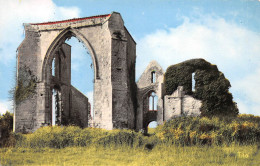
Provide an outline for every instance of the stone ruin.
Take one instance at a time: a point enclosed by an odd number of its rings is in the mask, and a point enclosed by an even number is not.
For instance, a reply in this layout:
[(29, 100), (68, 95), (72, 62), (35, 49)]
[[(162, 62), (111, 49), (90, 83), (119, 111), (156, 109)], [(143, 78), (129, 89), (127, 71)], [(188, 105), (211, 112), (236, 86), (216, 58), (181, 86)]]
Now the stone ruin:
[[(159, 125), (175, 116), (186, 115), (192, 115), (196, 116), (200, 114), (201, 101), (185, 94), (181, 85), (172, 95), (165, 95), (165, 89), (163, 81), (164, 77), (164, 71), (157, 62), (152, 61), (148, 66), (137, 82), (135, 82), (136, 44), (133, 38), (124, 25), (124, 21), (119, 13), (114, 12), (111, 14), (52, 22), (29, 24), (24, 24), (25, 32), (25, 38), (18, 48), (17, 61), (17, 86), (15, 92), (14, 132), (33, 132), (42, 126), (55, 125), (68, 125), (73, 124), (83, 128), (88, 127), (102, 128), (110, 130), (116, 128), (125, 129), (146, 130), (149, 123), (156, 120)], [(71, 85), (71, 46), (64, 42), (71, 37), (75, 37), (82, 42), (89, 52), (91, 56), (94, 69), (94, 85), (93, 94), (94, 96), (93, 107), (89, 102), (87, 97), (81, 92)], [(94, 114), (91, 116), (91, 109), (94, 109)]]

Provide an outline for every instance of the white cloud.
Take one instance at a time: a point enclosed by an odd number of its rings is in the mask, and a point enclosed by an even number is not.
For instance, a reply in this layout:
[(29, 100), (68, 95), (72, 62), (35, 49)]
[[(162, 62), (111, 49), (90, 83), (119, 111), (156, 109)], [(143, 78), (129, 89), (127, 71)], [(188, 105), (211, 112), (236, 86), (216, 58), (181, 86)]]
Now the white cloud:
[(239, 100), (238, 105), (241, 113), (242, 112), (248, 112), (248, 113), (260, 115), (260, 71), (260, 67), (254, 72), (249, 74), (245, 77), (237, 81), (233, 84), (234, 90), (235, 92), (239, 93)]
[[(256, 103), (260, 103), (260, 73), (260, 66), (259, 68), (256, 72), (252, 73), (251, 73), (247, 76), (238, 82), (236, 82), (236, 88), (240, 89), (245, 88), (245, 89), (242, 93), (246, 91), (248, 96), (247, 97), (248, 99)], [(259, 92), (259, 93), (255, 93), (255, 91), (258, 92)]]
[(7, 111), (12, 112), (12, 102), (10, 101), (6, 101), (0, 100), (0, 114), (3, 114)]
[(61, 7), (57, 6), (50, 0), (24, 0), (19, 2), (18, 0), (10, 0), (6, 1), (0, 0), (0, 20), (1, 24), (0, 29), (0, 58), (2, 63), (7, 64), (10, 60), (14, 60), (16, 56), (15, 55), (16, 48), (17, 48), (23, 39), (23, 30), (22, 23), (40, 22), (51, 21), (63, 19), (68, 19), (72, 18), (79, 17), (80, 11), (77, 7)]
[(248, 65), (252, 65), (259, 64), (260, 58), (258, 55), (260, 51), (260, 47), (257, 46), (260, 44), (260, 35), (231, 23), (226, 22), (223, 18), (212, 18), (207, 17), (193, 22), (188, 19), (185, 20), (183, 24), (175, 28), (169, 28), (166, 30), (158, 30), (153, 34), (148, 35), (138, 42), (138, 58), (137, 63), (141, 64), (145, 61), (146, 65), (150, 60), (154, 59), (160, 62), (161, 65), (165, 67), (192, 58), (204, 58), (213, 63), (219, 66), (220, 70), (227, 71), (229, 76), (233, 75), (234, 71), (238, 65), (241, 70), (248, 70)]
[(80, 8), (74, 7), (69, 7), (71, 8), (63, 7), (56, 7), (57, 11), (57, 16), (55, 16), (59, 19), (70, 18), (75, 18), (79, 17), (80, 10), (78, 9)]
[[(184, 17), (184, 21), (181, 25), (174, 28), (160, 29), (153, 33), (146, 36), (137, 42), (137, 77), (139, 77), (151, 60), (156, 60), (165, 69), (169, 66), (193, 58), (203, 58), (212, 63), (217, 65), (220, 71), (222, 71), (234, 87), (230, 89), (233, 93), (235, 101), (241, 101), (244, 103), (238, 103), (239, 108), (245, 112), (252, 112), (255, 114), (260, 114), (260, 90), (259, 86), (260, 70), (257, 69), (260, 65), (260, 34), (240, 26), (232, 22), (228, 22), (224, 19), (216, 16), (201, 16), (200, 18), (191, 20)], [(247, 103), (242, 101), (247, 100)]]

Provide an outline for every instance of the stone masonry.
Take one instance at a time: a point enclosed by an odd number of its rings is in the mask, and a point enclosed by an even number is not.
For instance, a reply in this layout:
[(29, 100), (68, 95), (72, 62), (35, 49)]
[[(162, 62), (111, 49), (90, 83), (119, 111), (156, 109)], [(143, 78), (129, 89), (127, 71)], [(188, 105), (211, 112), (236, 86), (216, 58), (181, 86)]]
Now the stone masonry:
[[(135, 79), (136, 43), (124, 25), (124, 21), (119, 13), (114, 12), (110, 14), (67, 20), (52, 22), (29, 24), (24, 24), (25, 32), (25, 38), (18, 48), (17, 65), (17, 86), (15, 96), (16, 98), (14, 116), (14, 130), (17, 132), (33, 132), (42, 126), (55, 125), (66, 125), (73, 124), (82, 127), (94, 127), (108, 129), (120, 128), (137, 129), (147, 129), (148, 124), (152, 121), (156, 121), (160, 124), (176, 115), (199, 115), (200, 111), (201, 102), (186, 95), (180, 86), (172, 95), (165, 96), (163, 82), (164, 74), (163, 70), (157, 62), (152, 61), (139, 79), (136, 84)], [(75, 37), (81, 41), (88, 50), (92, 59), (94, 70), (94, 101), (93, 106), (90, 105), (87, 97), (71, 85), (71, 46), (64, 42), (71, 37)], [(90, 108), (94, 108), (94, 113), (93, 117), (90, 116)], [(56, 112), (52, 112), (55, 108)]]
[[(197, 116), (200, 115), (200, 108), (202, 104), (201, 100), (197, 100), (190, 96), (187, 95), (186, 96), (182, 86), (179, 86), (176, 91), (174, 91), (172, 95), (165, 95), (164, 85), (163, 82), (164, 76), (164, 72), (160, 65), (156, 61), (152, 61), (148, 66), (139, 79), (137, 83), (137, 101), (138, 101), (136, 129), (143, 129), (146, 131), (149, 123), (156, 120), (158, 124), (162, 124), (163, 122), (168, 120), (176, 116), (187, 115)], [(149, 99), (154, 98), (151, 93), (155, 93), (158, 99), (157, 99), (156, 103), (153, 104), (154, 101)], [(151, 110), (149, 105), (156, 105), (156, 108)]]

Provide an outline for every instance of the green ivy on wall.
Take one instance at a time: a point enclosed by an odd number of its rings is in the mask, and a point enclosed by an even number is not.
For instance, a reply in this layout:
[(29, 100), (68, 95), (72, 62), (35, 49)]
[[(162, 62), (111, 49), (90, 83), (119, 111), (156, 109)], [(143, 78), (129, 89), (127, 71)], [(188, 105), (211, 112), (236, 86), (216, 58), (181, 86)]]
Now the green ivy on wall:
[[(233, 101), (233, 97), (229, 90), (231, 86), (230, 82), (225, 77), (223, 73), (219, 71), (216, 65), (213, 65), (203, 59), (190, 59), (192, 60), (185, 61), (181, 63), (174, 65), (168, 67), (165, 74), (164, 80), (166, 91), (166, 95), (170, 95), (176, 90), (178, 86), (183, 86), (186, 94), (190, 95), (197, 99), (202, 100), (201, 115), (204, 116), (224, 115), (235, 116), (239, 113), (236, 105)], [(195, 92), (192, 91), (192, 73), (195, 73), (194, 80), (195, 78)]]
[(24, 67), (23, 67), (19, 69), (19, 77), (17, 81), (17, 86), (15, 87), (14, 96), (14, 97), (16, 104), (18, 104), (22, 101), (28, 98), (33, 94), (35, 94), (36, 82), (36, 78), (31, 72), (28, 68)]

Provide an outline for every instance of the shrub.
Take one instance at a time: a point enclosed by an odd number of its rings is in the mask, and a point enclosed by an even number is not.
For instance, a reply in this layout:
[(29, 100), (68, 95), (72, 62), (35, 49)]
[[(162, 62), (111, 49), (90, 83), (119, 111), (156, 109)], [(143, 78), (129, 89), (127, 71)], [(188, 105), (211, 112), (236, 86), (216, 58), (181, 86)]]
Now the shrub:
[[(186, 94), (190, 95), (202, 101), (201, 114), (203, 116), (214, 116), (218, 115), (223, 116), (221, 115), (235, 116), (239, 113), (236, 104), (232, 101), (233, 97), (229, 90), (231, 86), (229, 81), (225, 78), (224, 74), (219, 71), (216, 65), (213, 65), (203, 59), (193, 59), (174, 65), (167, 68), (164, 79), (166, 94), (170, 95), (176, 90), (178, 86), (183, 86)], [(192, 73), (195, 73), (195, 90), (196, 91), (192, 92)]]
[(1, 116), (0, 117), (0, 147), (5, 147), (14, 145), (15, 144), (14, 140), (15, 141), (14, 137), (12, 133), (13, 127), (13, 114), (7, 111), (6, 113)]
[(47, 127), (43, 127), (39, 129), (34, 133), (22, 135), (22, 137), (17, 138), (17, 147), (21, 147), (40, 148), (44, 147), (57, 148), (62, 148), (70, 146), (91, 146), (114, 147), (121, 146), (136, 147), (140, 147), (145, 144), (144, 140), (141, 134), (130, 130), (114, 130), (110, 131), (101, 129), (92, 128), (88, 128), (82, 129), (78, 127), (74, 126), (55, 126), (53, 127), (49, 126)]
[(232, 118), (232, 120), (229, 118), (221, 117), (178, 117), (170, 120), (166, 122), (162, 125), (157, 127), (156, 136), (166, 143), (172, 144), (187, 145), (203, 145), (207, 144), (210, 145), (214, 144), (216, 145), (236, 143), (241, 144), (252, 144), (260, 142), (260, 128), (259, 124), (260, 120), (258, 117), (251, 116), (247, 116), (243, 115), (236, 118)]
[(82, 129), (75, 126), (51, 126), (43, 127), (30, 134), (15, 134), (11, 133), (8, 140), (9, 140), (7, 145), (12, 146), (16, 143), (16, 147), (33, 148), (42, 148), (46, 147), (55, 148), (62, 148), (70, 146), (79, 146), (88, 147), (92, 146), (108, 148), (120, 147), (139, 148), (149, 150), (153, 149), (157, 145), (179, 145), (183, 146), (192, 145), (221, 145), (225, 144), (228, 145), (233, 143), (240, 144), (253, 144), (260, 143), (260, 117), (249, 115), (240, 115), (234, 118), (226, 117), (177, 117), (170, 120), (159, 126), (155, 129), (155, 135), (145, 136), (141, 133), (130, 130), (108, 130), (93, 128), (88, 128)]

